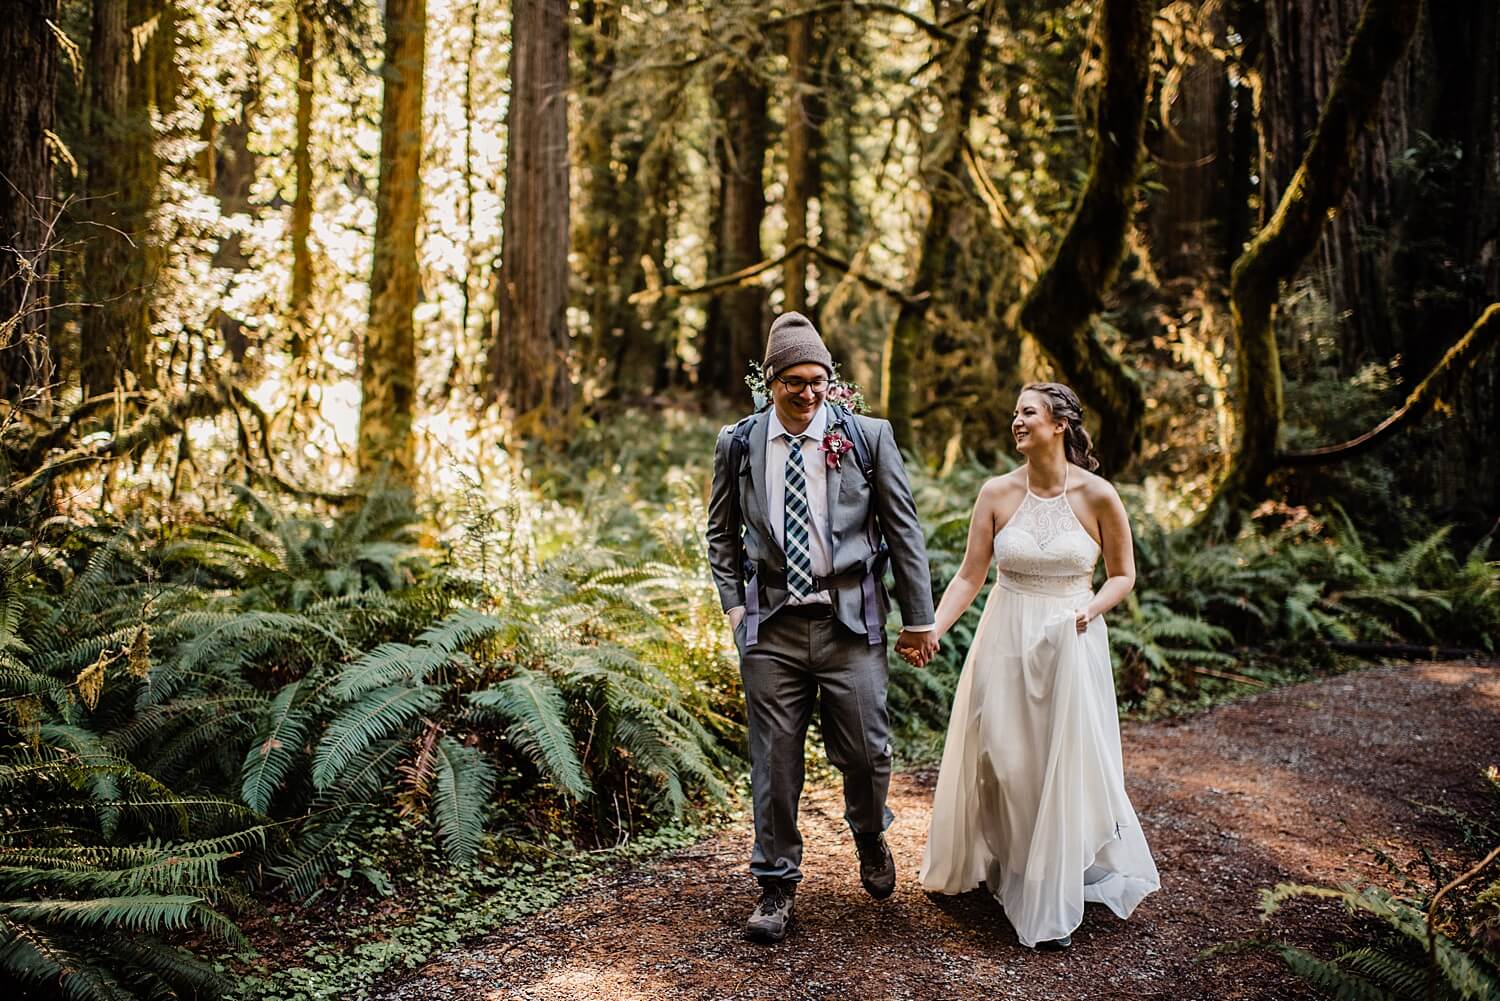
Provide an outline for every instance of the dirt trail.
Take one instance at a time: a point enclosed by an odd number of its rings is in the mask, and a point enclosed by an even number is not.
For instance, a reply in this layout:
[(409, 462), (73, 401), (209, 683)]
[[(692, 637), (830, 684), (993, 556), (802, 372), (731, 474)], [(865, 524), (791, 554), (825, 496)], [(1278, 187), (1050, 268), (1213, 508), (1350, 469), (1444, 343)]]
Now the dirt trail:
[[(805, 880), (798, 895), (798, 920), (787, 942), (768, 948), (742, 940), (741, 926), (756, 897), (747, 873), (748, 828), (729, 830), (648, 865), (602, 878), (554, 908), (436, 960), (379, 996), (388, 1001), (471, 1001), (821, 999), (888, 1001), (899, 999), (1293, 999), (1310, 994), (1263, 954), (1198, 956), (1211, 945), (1259, 934), (1258, 889), (1283, 881), (1389, 881), (1367, 849), (1376, 845), (1405, 864), (1416, 861), (1415, 845), (1449, 846), (1457, 840), (1450, 824), (1418, 804), (1472, 805), (1480, 790), (1475, 762), (1500, 762), (1500, 671), (1491, 665), (1429, 664), (1371, 669), (1275, 691), (1181, 721), (1124, 727), (1127, 783), (1162, 873), (1163, 885), (1126, 923), (1092, 905), (1068, 953), (1035, 953), (1020, 946), (997, 905), (982, 893), (931, 899), (915, 885), (936, 773), (925, 771), (897, 777), (890, 802), (898, 817), (889, 837), (901, 871), (897, 892), (888, 902), (873, 902), (859, 887), (851, 837), (840, 820), (841, 800), (836, 788), (815, 788), (804, 797)], [(1335, 908), (1293, 905), (1275, 923), (1277, 933), (1300, 944), (1325, 947), (1342, 935), (1344, 919)]]

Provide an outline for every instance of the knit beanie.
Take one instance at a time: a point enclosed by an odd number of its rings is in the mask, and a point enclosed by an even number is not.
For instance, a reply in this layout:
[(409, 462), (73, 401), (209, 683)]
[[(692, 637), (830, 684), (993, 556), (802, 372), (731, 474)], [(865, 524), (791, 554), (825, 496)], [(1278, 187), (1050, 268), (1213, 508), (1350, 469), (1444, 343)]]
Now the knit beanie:
[(791, 311), (781, 314), (773, 323), (769, 333), (763, 365), (764, 373), (767, 379), (788, 368), (805, 363), (813, 363), (823, 366), (832, 376), (833, 362), (830, 354), (812, 323), (802, 313)]

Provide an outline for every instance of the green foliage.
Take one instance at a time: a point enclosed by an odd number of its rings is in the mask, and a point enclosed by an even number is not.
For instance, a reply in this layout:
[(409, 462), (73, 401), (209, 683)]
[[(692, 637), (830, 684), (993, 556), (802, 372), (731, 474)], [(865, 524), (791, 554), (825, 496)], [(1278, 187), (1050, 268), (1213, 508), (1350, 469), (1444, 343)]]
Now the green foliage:
[[(1262, 943), (1280, 956), (1289, 968), (1328, 998), (1388, 1001), (1430, 997), (1460, 1001), (1497, 1001), (1500, 996), (1500, 879), (1491, 872), (1486, 883), (1484, 861), (1461, 873), (1450, 871), (1425, 850), (1421, 851), (1433, 883), (1425, 887), (1385, 855), (1376, 852), (1402, 884), (1400, 893), (1376, 885), (1361, 888), (1284, 884), (1262, 892), (1261, 908), (1264, 920), (1270, 920), (1287, 901), (1302, 898), (1337, 901), (1357, 919), (1358, 941), (1341, 947), (1331, 960), (1282, 942)], [(1488, 817), (1457, 816), (1461, 833), (1479, 829), (1493, 836), (1496, 819), (1500, 819), (1500, 774), (1492, 764), (1485, 772), (1491, 804)], [(1487, 851), (1483, 858), (1493, 865), (1494, 855)]]

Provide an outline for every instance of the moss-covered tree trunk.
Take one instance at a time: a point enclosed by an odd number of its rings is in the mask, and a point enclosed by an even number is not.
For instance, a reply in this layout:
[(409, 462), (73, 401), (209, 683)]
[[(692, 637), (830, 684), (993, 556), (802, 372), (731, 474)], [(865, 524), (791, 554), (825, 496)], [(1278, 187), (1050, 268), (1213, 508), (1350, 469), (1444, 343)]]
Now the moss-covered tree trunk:
[(312, 217), (312, 174), (311, 129), (314, 96), (315, 26), (307, 0), (299, 0), (296, 12), (295, 54), (297, 73), (297, 97), (295, 113), (294, 163), (295, 186), (290, 225), (290, 239), (292, 254), (292, 270), (288, 306), (292, 327), (291, 353), (294, 358), (301, 359), (307, 354), (307, 322), (313, 279), (309, 241)]
[[(726, 55), (727, 63), (713, 84), (712, 95), (717, 121), (714, 154), (718, 177), (714, 215), (714, 244), (710, 257), (709, 274), (715, 276), (733, 273), (763, 260), (761, 229), (766, 207), (763, 178), (768, 132), (768, 94), (756, 67), (763, 46), (751, 32), (728, 40), (733, 49)], [(711, 301), (700, 350), (700, 388), (741, 401), (746, 395), (743, 382), (750, 360), (760, 361), (766, 330), (766, 297), (762, 286), (754, 282), (719, 294)], [(738, 25), (742, 32), (750, 26)]]
[(412, 430), (416, 392), (416, 356), (413, 316), (419, 290), (416, 233), (421, 201), (420, 173), (426, 25), (426, 0), (386, 0), (380, 166), (376, 202), (377, 216), (370, 289), (370, 309), (362, 355), (358, 468), (362, 478), (385, 477), (397, 484), (411, 485), (414, 477), (415, 456)]
[(511, 90), (507, 113), (507, 149), (501, 261), (496, 273), (495, 327), (488, 355), (489, 393), (518, 414), (550, 421), (573, 404), (566, 316), (569, 270), (568, 77), (569, 11), (565, 0), (518, 0), (512, 7)]
[(975, 16), (960, 21), (965, 37), (950, 51), (942, 73), (942, 117), (922, 156), (922, 175), (930, 206), (913, 279), (886, 340), (882, 357), (881, 410), (891, 424), (899, 446), (914, 448), (914, 360), (917, 356), (933, 294), (942, 293), (946, 278), (955, 272), (960, 246), (951, 233), (957, 213), (977, 200), (971, 189), (964, 163), (965, 139), (978, 99), (980, 76), (996, 3), (984, 2)]
[(1236, 350), (1236, 371), (1242, 435), (1227, 475), (1194, 527), (1200, 529), (1220, 527), (1232, 533), (1243, 507), (1259, 499), (1276, 464), (1283, 409), (1282, 375), (1274, 319), (1281, 283), (1292, 279), (1317, 243), (1325, 219), (1340, 207), (1348, 187), (1359, 139), (1378, 111), (1383, 85), (1411, 39), (1420, 9), (1420, 0), (1368, 0), (1302, 162), (1269, 221), (1234, 265), (1231, 281), (1231, 308)]
[(1151, 23), (1154, 6), (1149, 0), (1107, 0), (1103, 12), (1103, 81), (1098, 94), (1090, 174), (1069, 226), (1041, 277), (1029, 291), (1018, 313), (1023, 330), (1032, 335), (1099, 420), (1099, 454), (1105, 471), (1119, 471), (1138, 451), (1145, 404), (1142, 387), (1134, 371), (1099, 339), (1092, 324), (1123, 260), (1134, 201), (1150, 86)]
[(50, 227), (54, 217), (52, 168), (47, 135), (53, 131), (58, 69), (58, 45), (48, 25), (58, 21), (58, 0), (18, 0), (0, 19), (0, 122), (7, 123), (0, 131), (0, 398), (39, 409), (45, 408), (53, 373), (47, 318)]

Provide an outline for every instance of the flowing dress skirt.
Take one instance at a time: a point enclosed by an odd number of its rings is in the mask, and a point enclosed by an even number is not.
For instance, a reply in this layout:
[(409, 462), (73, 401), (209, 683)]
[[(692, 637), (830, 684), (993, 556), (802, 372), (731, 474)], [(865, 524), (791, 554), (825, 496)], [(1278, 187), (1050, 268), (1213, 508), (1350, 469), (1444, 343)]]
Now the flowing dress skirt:
[(1125, 792), (1117, 710), (1105, 623), (1097, 617), (1082, 636), (1077, 633), (1073, 613), (1091, 598), (1088, 592), (1059, 596), (1017, 586), (1003, 576), (991, 590), (955, 693), (920, 880), (925, 890), (949, 894), (968, 892), (983, 882), (1001, 904), (1024, 946), (1069, 936), (1081, 923), (1085, 901), (1100, 902), (1125, 919), (1145, 896), (1159, 888), (1159, 876), (1133, 808)]

